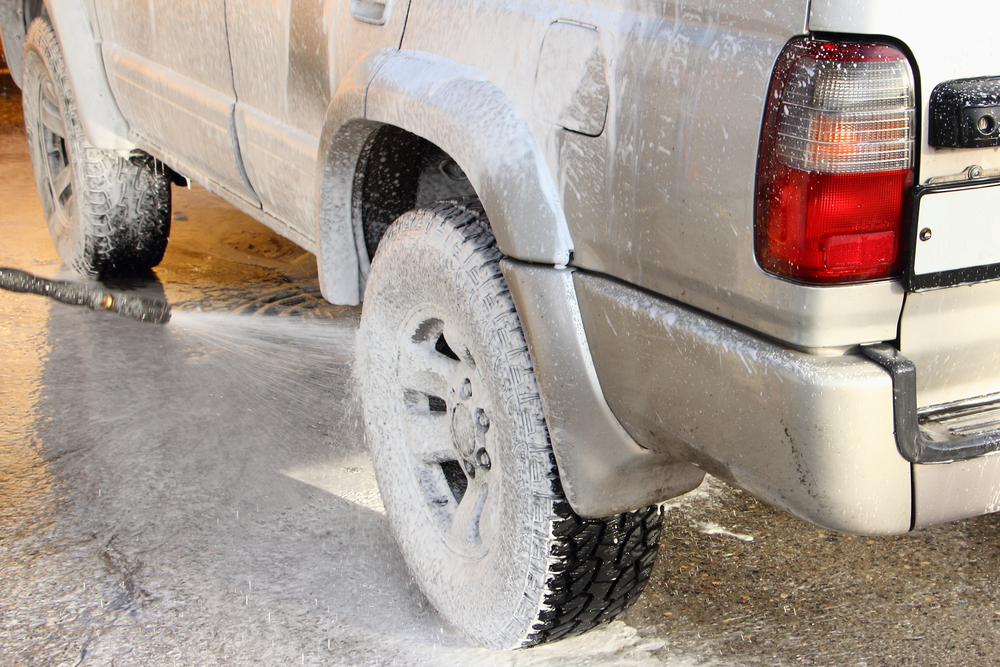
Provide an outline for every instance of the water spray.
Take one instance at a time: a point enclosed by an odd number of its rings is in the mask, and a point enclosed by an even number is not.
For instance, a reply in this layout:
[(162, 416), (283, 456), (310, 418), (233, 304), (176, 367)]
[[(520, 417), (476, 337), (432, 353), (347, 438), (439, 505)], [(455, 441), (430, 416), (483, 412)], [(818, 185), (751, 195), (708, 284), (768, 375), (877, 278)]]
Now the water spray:
[(128, 293), (110, 291), (98, 286), (62, 281), (45, 279), (17, 269), (0, 267), (0, 288), (15, 292), (30, 293), (46, 296), (67, 304), (87, 306), (95, 310), (107, 310), (136, 321), (160, 324), (165, 324), (171, 319), (171, 306), (164, 301)]

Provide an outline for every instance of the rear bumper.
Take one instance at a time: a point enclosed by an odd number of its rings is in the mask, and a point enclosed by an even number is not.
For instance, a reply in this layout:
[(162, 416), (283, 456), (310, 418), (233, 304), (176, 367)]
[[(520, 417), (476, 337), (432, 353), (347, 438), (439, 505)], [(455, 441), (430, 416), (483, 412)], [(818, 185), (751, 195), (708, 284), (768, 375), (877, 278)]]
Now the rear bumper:
[(910, 530), (912, 503), (911, 466), (899, 453), (894, 434), (893, 384), (887, 371), (862, 355), (819, 356), (788, 349), (708, 316), (605, 278), (578, 272), (574, 276), (584, 326), (605, 399), (626, 430), (640, 445), (693, 463), (806, 520), (832, 530), (861, 534), (898, 534)]
[(914, 528), (922, 528), (946, 522), (1000, 511), (1000, 456), (992, 455), (968, 460), (936, 465), (913, 465), (914, 511)]
[[(1000, 455), (931, 464), (911, 463), (897, 439), (902, 411), (909, 401), (890, 365), (860, 353), (823, 356), (789, 349), (727, 323), (618, 282), (579, 271), (554, 269), (507, 260), (502, 264), (531, 351), (554, 450), (569, 502), (583, 516), (603, 516), (665, 500), (696, 486), (706, 470), (807, 521), (832, 530), (857, 534), (886, 535), (1000, 510)], [(886, 346), (869, 346), (868, 352), (884, 350)]]

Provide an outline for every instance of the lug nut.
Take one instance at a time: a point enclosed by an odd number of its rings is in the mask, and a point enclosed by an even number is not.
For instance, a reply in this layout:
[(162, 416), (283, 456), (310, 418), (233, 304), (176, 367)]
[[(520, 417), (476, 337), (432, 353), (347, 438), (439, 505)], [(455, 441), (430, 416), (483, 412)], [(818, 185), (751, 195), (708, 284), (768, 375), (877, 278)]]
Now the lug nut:
[(480, 448), (476, 453), (476, 458), (477, 464), (485, 470), (489, 470), (491, 467), (491, 460), (488, 453), (485, 448)]
[(490, 421), (488, 417), (483, 409), (479, 408), (477, 411), (477, 419), (476, 421), (480, 431), (485, 433), (489, 429), (490, 425)]
[(472, 394), (472, 385), (470, 380), (467, 377), (463, 382), (460, 391), (460, 395), (462, 399), (467, 400), (471, 398)]

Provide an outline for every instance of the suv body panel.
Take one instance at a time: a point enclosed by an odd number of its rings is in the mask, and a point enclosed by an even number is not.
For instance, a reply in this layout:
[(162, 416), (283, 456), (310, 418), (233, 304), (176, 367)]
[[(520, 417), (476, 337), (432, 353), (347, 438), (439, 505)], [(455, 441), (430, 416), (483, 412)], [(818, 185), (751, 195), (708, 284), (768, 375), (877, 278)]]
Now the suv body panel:
[(103, 39), (101, 45), (111, 87), (136, 143), (158, 146), (196, 173), (208, 177), (253, 206), (259, 207), (260, 203), (243, 169), (233, 121), (233, 112), (236, 101), (226, 28), (225, 4), (222, 0), (166, 2), (161, 0), (139, 4), (118, 0), (105, 0), (96, 4)]
[(917, 371), (917, 403), (922, 408), (993, 393), (1000, 391), (1000, 341), (997, 334), (1000, 329), (1000, 282), (995, 281), (908, 294), (901, 322), (899, 343), (901, 352), (916, 364)]
[(4, 50), (6, 65), (12, 79), (19, 88), (22, 84), (21, 68), (22, 53), (26, 31), (23, 7), (20, 2), (0, 2), (0, 45)]
[[(552, 6), (546, 3), (523, 3), (516, 6), (448, 0), (413, 0), (402, 47), (438, 53), (479, 67), (496, 86), (506, 92), (529, 120), (557, 185), (572, 240), (573, 266), (604, 273), (673, 298), (801, 348), (839, 346), (894, 339), (904, 290), (890, 281), (836, 288), (816, 288), (790, 283), (762, 272), (753, 254), (753, 201), (759, 132), (771, 70), (782, 47), (793, 36), (805, 33), (807, 2), (748, 3), (720, 10), (706, 3), (652, 5), (604, 3)], [(609, 109), (603, 134), (593, 137), (564, 129), (537, 112), (534, 102), (539, 54), (546, 31), (556, 22), (574, 21), (600, 30), (608, 56)], [(468, 32), (454, 35), (439, 16), (475, 12), (477, 18)], [(520, 48), (510, 52), (511, 34)]]
[[(266, 3), (231, 0), (226, 2), (227, 31), (237, 102), (235, 108), (236, 131), (248, 178), (261, 200), (264, 211), (293, 225), (303, 234), (313, 236), (318, 202), (314, 184), (325, 166), (317, 159), (330, 103), (345, 81), (353, 81), (355, 68), (399, 47), (407, 14), (407, 0), (388, 0), (379, 22), (370, 22), (367, 16), (358, 14), (358, 1), (332, 0), (316, 3)], [(261, 72), (282, 72), (279, 76), (261, 76)]]
[(897, 534), (911, 528), (911, 466), (899, 455), (893, 431), (892, 381), (886, 371), (859, 355), (817, 356), (788, 349), (712, 317), (607, 278), (579, 272), (574, 275), (584, 326), (594, 354), (594, 364), (609, 405), (638, 444), (685, 459), (810, 522), (837, 531), (862, 534)]
[[(436, 0), (389, 3), (381, 24), (371, 3), (330, 0), (313, 7), (268, 7), (201, 4), (212, 20), (199, 22), (179, 10), (192, 4), (153, 2), (166, 32), (151, 36), (151, 10), (96, 0), (101, 25), (88, 32), (88, 7), (75, 0), (48, 0), (76, 89), (94, 92), (80, 108), (88, 135), (101, 148), (130, 149), (132, 141), (318, 255), (324, 296), (337, 303), (359, 303), (369, 263), (356, 200), (358, 164), (368, 138), (381, 124), (393, 124), (442, 147), (467, 174), (491, 218), (501, 250), (514, 259), (547, 264), (546, 269), (512, 261), (504, 267), (539, 371), (539, 383), (566, 492), (576, 511), (592, 516), (616, 512), (682, 492), (706, 469), (807, 520), (845, 532), (884, 534), (997, 509), (998, 457), (933, 465), (911, 465), (899, 455), (893, 433), (893, 386), (887, 370), (855, 352), (858, 345), (895, 339), (916, 364), (918, 404), (924, 406), (1000, 390), (1000, 348), (988, 333), (1000, 318), (1000, 282), (907, 294), (899, 280), (820, 288), (797, 284), (764, 273), (754, 261), (753, 224), (758, 139), (773, 65), (787, 40), (810, 31), (892, 36), (913, 53), (925, 128), (929, 90), (940, 81), (991, 74), (989, 24), (973, 27), (958, 10), (933, 32), (903, 1), (779, 0), (731, 5), (602, 1), (586, 4)], [(919, 181), (959, 173), (971, 164), (1000, 168), (998, 149), (932, 149), (921, 130)], [(18, 39), (18, 2), (0, 0), (4, 44)], [(78, 19), (83, 28), (64, 34), (58, 27)], [(462, 17), (462, 31), (444, 17)], [(261, 20), (273, 8), (279, 21)]]
[(404, 50), (387, 60), (373, 80), (366, 97), (366, 118), (395, 125), (433, 142), (447, 153), (460, 165), (487, 209), (499, 247), (507, 255), (521, 260), (566, 266), (572, 249), (556, 189), (534, 137), (511, 100), (478, 69), (439, 56)]
[(694, 489), (701, 483), (705, 472), (669, 453), (656, 451), (638, 445), (617, 419), (606, 402), (594, 365), (577, 300), (573, 269), (558, 269), (504, 259), (502, 268), (521, 320), (526, 342), (532, 351), (534, 368), (545, 413), (549, 436), (559, 469), (563, 492), (576, 512), (584, 517), (602, 517), (649, 505)]

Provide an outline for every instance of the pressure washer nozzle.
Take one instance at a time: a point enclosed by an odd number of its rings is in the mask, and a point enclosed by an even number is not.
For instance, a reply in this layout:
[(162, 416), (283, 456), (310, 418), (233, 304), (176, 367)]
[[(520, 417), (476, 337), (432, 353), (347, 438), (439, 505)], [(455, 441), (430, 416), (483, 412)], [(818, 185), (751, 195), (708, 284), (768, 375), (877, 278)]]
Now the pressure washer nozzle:
[(164, 324), (170, 321), (171, 311), (170, 306), (167, 302), (133, 294), (107, 291), (98, 286), (44, 279), (20, 270), (0, 267), (0, 287), (11, 291), (43, 295), (71, 305), (83, 305), (95, 309), (102, 308), (141, 322)]

